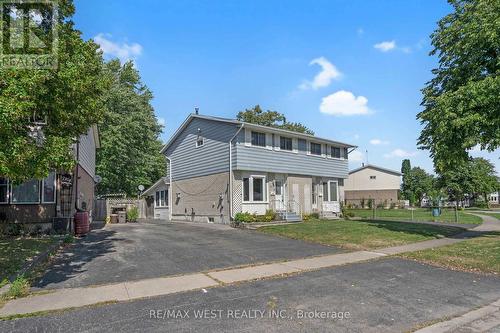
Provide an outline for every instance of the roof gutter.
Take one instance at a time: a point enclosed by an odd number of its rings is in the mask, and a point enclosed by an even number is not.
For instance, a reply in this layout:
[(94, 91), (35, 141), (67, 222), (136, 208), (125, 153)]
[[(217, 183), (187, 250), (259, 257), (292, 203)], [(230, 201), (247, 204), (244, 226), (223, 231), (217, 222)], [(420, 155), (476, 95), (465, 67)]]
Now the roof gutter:
[(229, 141), (229, 214), (231, 219), (234, 218), (233, 209), (233, 178), (232, 157), (232, 145), (233, 141), (238, 135), (244, 127), (244, 122), (239, 128), (232, 138)]

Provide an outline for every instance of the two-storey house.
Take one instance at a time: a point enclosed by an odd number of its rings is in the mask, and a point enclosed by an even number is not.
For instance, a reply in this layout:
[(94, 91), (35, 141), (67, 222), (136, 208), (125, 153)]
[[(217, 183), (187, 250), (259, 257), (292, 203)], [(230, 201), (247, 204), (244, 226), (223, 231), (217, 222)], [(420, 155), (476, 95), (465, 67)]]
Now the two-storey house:
[(40, 227), (44, 229), (54, 228), (71, 230), (71, 225), (74, 213), (78, 210), (86, 210), (92, 216), (95, 186), (96, 149), (100, 147), (98, 128), (94, 125), (88, 129), (87, 133), (80, 136), (77, 141), (70, 149), (76, 161), (75, 169), (66, 171), (60, 170), (51, 172), (45, 179), (32, 179), (20, 184), (15, 184), (0, 175), (0, 223), (20, 223)]
[(348, 154), (356, 147), (349, 144), (300, 133), (238, 121), (237, 120), (191, 114), (174, 134), (162, 150), (168, 160), (167, 189), (162, 189), (167, 197), (163, 202), (160, 195), (158, 202), (168, 207), (168, 218), (173, 219), (227, 223), (239, 212), (262, 214), (271, 209), (290, 219), (299, 217), (303, 214), (316, 212), (325, 217), (334, 217), (340, 215), (340, 203), (343, 199), (344, 180), (348, 178)]

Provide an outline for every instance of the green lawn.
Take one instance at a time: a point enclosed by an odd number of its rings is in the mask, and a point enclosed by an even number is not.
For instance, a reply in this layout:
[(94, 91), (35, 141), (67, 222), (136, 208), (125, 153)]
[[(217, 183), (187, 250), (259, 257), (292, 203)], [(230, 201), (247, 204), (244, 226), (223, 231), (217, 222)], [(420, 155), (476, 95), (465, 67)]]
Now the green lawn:
[(56, 238), (46, 237), (42, 237), (40, 238), (0, 238), (0, 286), (6, 283), (6, 278), (11, 275), (17, 272), (27, 260), (44, 251), (47, 250), (50, 245), (54, 244), (57, 240)]
[[(453, 209), (442, 209), (442, 214), (438, 217), (432, 217), (429, 209), (421, 208), (416, 208), (413, 212), (414, 221), (430, 221), (450, 223), (455, 223), (455, 213)], [(411, 211), (407, 209), (381, 209), (377, 208), (375, 212), (375, 219), (394, 220), (404, 220), (411, 221), (412, 215)], [(476, 216), (460, 211), (458, 213), (458, 223), (463, 224), (482, 224), (482, 219)], [(348, 212), (352, 212), (356, 217), (367, 218), (373, 218), (373, 211), (369, 209), (349, 209)]]
[(400, 222), (388, 221), (368, 221), (346, 220), (315, 220), (305, 223), (276, 226), (265, 226), (258, 229), (260, 231), (265, 233), (324, 244), (342, 247), (347, 249), (360, 250), (373, 249), (407, 244), (420, 241), (448, 236), (462, 232), (465, 229), (442, 225), (444, 226), (440, 226)]
[(412, 259), (433, 265), (444, 267), (450, 269), (498, 274), (500, 274), (500, 233), (495, 234), (461, 242), (443, 247), (402, 254), (400, 256), (408, 259)]

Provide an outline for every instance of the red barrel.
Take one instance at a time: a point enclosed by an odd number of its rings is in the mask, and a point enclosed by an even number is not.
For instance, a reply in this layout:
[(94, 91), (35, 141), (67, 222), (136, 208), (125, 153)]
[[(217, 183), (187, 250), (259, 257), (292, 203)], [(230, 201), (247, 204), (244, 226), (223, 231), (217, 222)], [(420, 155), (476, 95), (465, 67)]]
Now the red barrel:
[(90, 232), (90, 228), (89, 217), (88, 212), (76, 212), (74, 216), (75, 230), (75, 235), (78, 236), (83, 236)]

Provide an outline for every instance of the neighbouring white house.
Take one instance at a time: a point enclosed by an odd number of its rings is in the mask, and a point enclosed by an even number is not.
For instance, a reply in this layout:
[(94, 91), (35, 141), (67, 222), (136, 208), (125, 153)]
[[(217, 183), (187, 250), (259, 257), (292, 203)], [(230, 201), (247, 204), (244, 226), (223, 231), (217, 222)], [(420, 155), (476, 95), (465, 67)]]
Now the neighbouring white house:
[(494, 192), (488, 195), (488, 200), (490, 204), (499, 204), (499, 192), (497, 191), (498, 192)]
[(376, 205), (381, 204), (389, 205), (398, 203), (400, 190), (402, 173), (396, 171), (373, 165), (363, 163), (362, 167), (353, 170), (349, 172), (349, 176), (345, 183), (345, 200), (346, 204), (361, 206), (363, 202), (366, 204), (370, 199), (374, 200)]

